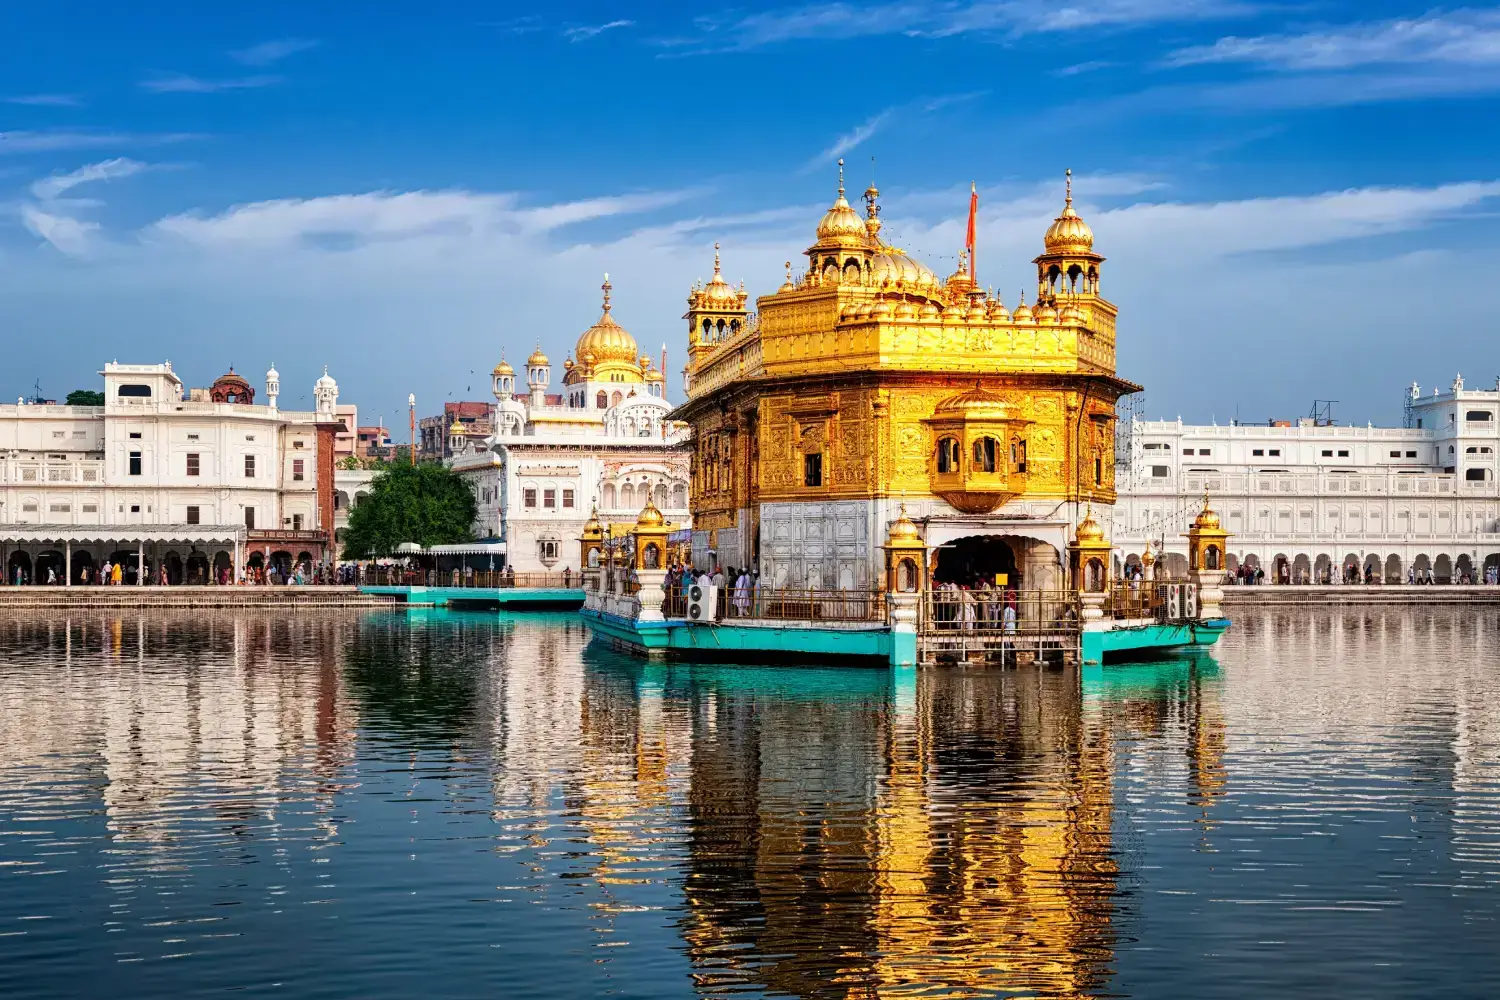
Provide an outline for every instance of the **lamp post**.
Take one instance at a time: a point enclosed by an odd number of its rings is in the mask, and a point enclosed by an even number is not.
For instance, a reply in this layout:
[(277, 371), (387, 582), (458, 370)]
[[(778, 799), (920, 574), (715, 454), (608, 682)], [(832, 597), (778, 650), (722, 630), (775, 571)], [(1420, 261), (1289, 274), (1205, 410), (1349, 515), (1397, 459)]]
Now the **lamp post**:
[(409, 460), (411, 465), (415, 466), (415, 398), (414, 394), (409, 394), (408, 398), (409, 414), (409, 432), (410, 436), (409, 453)]

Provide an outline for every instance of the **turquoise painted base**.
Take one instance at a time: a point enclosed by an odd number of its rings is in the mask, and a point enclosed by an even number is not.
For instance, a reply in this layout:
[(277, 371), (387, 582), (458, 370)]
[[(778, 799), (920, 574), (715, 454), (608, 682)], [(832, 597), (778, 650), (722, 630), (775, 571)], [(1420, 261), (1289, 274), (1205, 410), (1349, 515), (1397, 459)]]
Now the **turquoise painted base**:
[[(678, 620), (655, 623), (634, 622), (586, 609), (579, 612), (596, 630), (611, 639), (647, 657), (710, 660), (718, 658), (739, 658), (751, 654), (800, 659), (815, 663), (837, 658), (866, 658), (892, 663), (892, 631), (882, 624), (854, 629), (796, 625), (694, 624)], [(915, 663), (915, 635), (911, 637), (910, 662)]]
[(469, 603), (492, 604), (503, 608), (512, 605), (545, 605), (578, 608), (583, 605), (585, 595), (583, 589), (557, 588), (465, 588), (410, 586), (382, 586), (373, 585), (359, 587), (362, 593), (382, 595), (401, 596), (411, 603), (430, 603), (440, 606)]
[(1113, 660), (1184, 648), (1205, 648), (1214, 644), (1230, 626), (1229, 618), (1218, 618), (1204, 621), (1145, 625), (1102, 631), (1085, 632), (1082, 637), (1082, 657), (1085, 664), (1098, 664)]

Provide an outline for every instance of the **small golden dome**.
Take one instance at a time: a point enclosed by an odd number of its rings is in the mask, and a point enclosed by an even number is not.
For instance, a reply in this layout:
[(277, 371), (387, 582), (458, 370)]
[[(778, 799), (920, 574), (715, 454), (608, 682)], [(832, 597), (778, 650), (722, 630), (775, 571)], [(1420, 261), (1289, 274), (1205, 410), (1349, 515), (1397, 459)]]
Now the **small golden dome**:
[(936, 318), (940, 315), (940, 311), (937, 305), (933, 302), (929, 300), (924, 302), (920, 308), (919, 313), (920, 317), (924, 319), (932, 319)]
[(816, 233), (818, 243), (851, 243), (862, 246), (868, 244), (868, 232), (864, 220), (854, 211), (845, 198), (843, 179), (843, 160), (839, 159), (839, 183), (836, 201), (819, 222)]
[(583, 535), (586, 537), (599, 537), (602, 533), (602, 526), (597, 516), (597, 505), (591, 509), (591, 514), (590, 518), (586, 523), (583, 529)]
[(1221, 525), (1220, 518), (1209, 506), (1208, 498), (1205, 494), (1203, 508), (1196, 518), (1193, 524), (1194, 528), (1216, 530), (1220, 529)]
[(976, 283), (969, 272), (967, 261), (967, 250), (960, 250), (958, 269), (946, 279), (945, 286), (950, 294), (964, 295), (976, 290)]
[(1058, 315), (1058, 321), (1063, 324), (1070, 325), (1075, 325), (1083, 322), (1083, 317), (1082, 313), (1073, 303), (1069, 302), (1064, 305)]
[(652, 500), (648, 499), (647, 503), (638, 516), (636, 523), (638, 527), (658, 527), (664, 524), (664, 517)]
[(451, 435), (462, 435), (465, 430), (464, 425), (456, 416), (453, 422), (449, 429)]
[(579, 337), (575, 345), (575, 354), (589, 367), (610, 362), (637, 365), (638, 347), (634, 337), (616, 322), (611, 315), (610, 293), (612, 288), (607, 275), (601, 287), (603, 294), (603, 311), (599, 320)]
[(916, 310), (910, 301), (903, 299), (898, 301), (894, 309), (894, 316), (899, 319), (909, 319), (914, 318), (916, 314)]
[(1010, 408), (1004, 397), (983, 387), (977, 383), (974, 387), (945, 400), (935, 408), (933, 419), (944, 419), (961, 418), (973, 420), (1009, 420)]
[(1149, 569), (1155, 562), (1156, 558), (1152, 551), (1149, 544), (1144, 550), (1141, 556), (1141, 562), (1143, 566)]
[(1101, 542), (1104, 537), (1103, 529), (1093, 517), (1090, 508), (1085, 518), (1077, 527), (1075, 534), (1076, 542)]
[(1065, 208), (1048, 229), (1044, 237), (1044, 243), (1047, 253), (1056, 254), (1079, 253), (1092, 253), (1094, 235), (1091, 229), (1072, 207), (1071, 190), (1071, 168), (1067, 172)]
[(529, 357), (527, 361), (527, 366), (546, 366), (550, 365), (550, 360), (542, 351), (538, 343), (535, 350)]
[(1055, 325), (1058, 320), (1058, 314), (1056, 309), (1048, 302), (1043, 302), (1036, 309), (1034, 313), (1034, 319), (1038, 324)]
[(741, 303), (740, 297), (734, 288), (722, 278), (720, 259), (720, 247), (717, 241), (714, 245), (714, 267), (712, 280), (697, 294), (699, 308), (722, 308), (737, 309)]
[(911, 542), (920, 540), (920, 535), (917, 527), (908, 517), (904, 503), (902, 503), (899, 510), (899, 516), (892, 524), (888, 532), (888, 543), (893, 543)]
[(502, 358), (492, 371), (492, 375), (497, 376), (514, 376), (515, 372), (511, 365), (505, 360), (502, 352)]
[(1031, 308), (1026, 304), (1023, 290), (1018, 306), (1014, 313), (1013, 320), (1016, 323), (1029, 323), (1033, 322), (1033, 314)]

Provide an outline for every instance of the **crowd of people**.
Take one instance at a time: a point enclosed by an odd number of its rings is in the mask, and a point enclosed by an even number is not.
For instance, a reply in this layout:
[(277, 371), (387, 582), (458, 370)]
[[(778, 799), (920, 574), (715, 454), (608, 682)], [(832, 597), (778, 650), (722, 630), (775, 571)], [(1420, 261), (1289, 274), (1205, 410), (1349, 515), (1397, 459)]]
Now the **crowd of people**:
[(935, 584), (932, 595), (932, 613), (936, 626), (971, 631), (1001, 631), (1007, 634), (1015, 634), (1017, 627), (1017, 594), (1015, 590), (1000, 587), (981, 579), (967, 583), (948, 581)]
[(725, 617), (752, 617), (755, 594), (759, 584), (759, 574), (749, 568), (719, 567), (711, 571), (694, 572), (690, 567), (674, 563), (668, 567), (663, 586), (667, 594), (667, 613), (685, 614), (687, 599), (687, 591), (694, 585), (714, 587), (719, 595), (722, 610)]

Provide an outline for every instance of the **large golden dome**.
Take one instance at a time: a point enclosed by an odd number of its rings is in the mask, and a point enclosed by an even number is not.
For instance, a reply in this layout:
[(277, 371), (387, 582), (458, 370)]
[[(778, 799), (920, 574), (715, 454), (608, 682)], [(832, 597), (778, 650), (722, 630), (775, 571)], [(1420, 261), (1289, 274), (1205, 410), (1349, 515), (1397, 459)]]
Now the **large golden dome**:
[(1065, 206), (1063, 211), (1053, 222), (1044, 235), (1044, 244), (1047, 253), (1092, 253), (1094, 235), (1091, 229), (1072, 207), (1071, 190), (1071, 169), (1067, 173), (1067, 182)]
[(603, 295), (603, 311), (599, 320), (579, 337), (575, 346), (574, 355), (587, 364), (595, 366), (613, 362), (633, 365), (637, 364), (638, 347), (634, 337), (616, 322), (611, 315), (610, 292), (612, 287), (606, 274), (602, 287)]
[(877, 288), (887, 283), (907, 288), (929, 289), (939, 283), (934, 272), (902, 251), (893, 247), (883, 246), (871, 261), (872, 280)]

